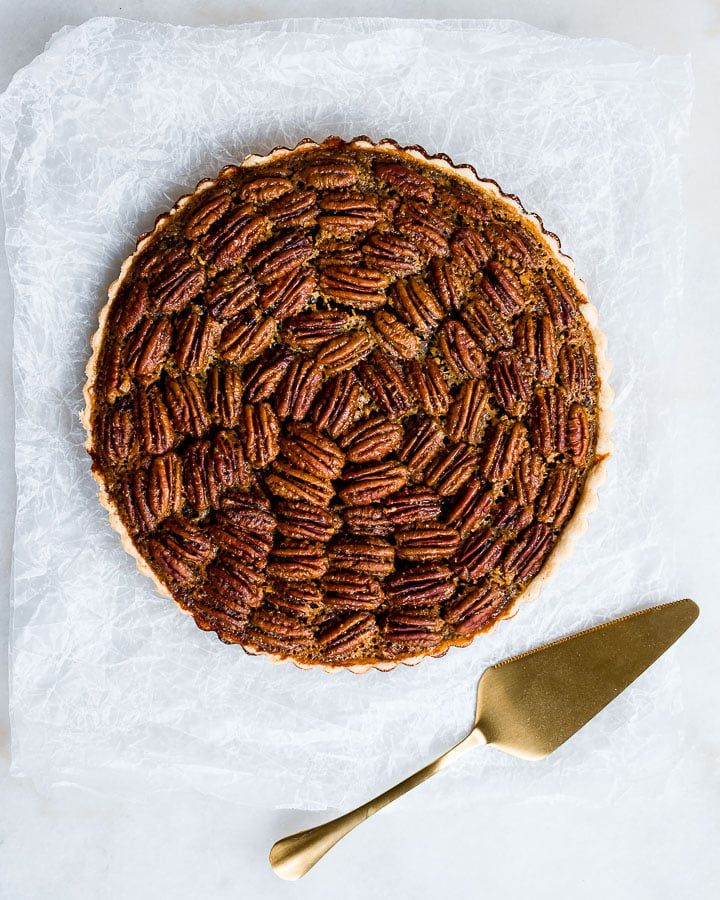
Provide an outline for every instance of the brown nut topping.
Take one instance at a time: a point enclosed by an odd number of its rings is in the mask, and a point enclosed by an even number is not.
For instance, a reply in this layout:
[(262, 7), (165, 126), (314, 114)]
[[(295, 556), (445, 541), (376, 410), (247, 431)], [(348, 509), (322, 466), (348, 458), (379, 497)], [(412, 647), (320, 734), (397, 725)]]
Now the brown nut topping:
[(94, 346), (84, 419), (94, 472), (117, 527), (176, 602), (225, 642), (306, 665), (388, 667), (462, 645), (509, 614), (581, 507), (604, 433), (599, 400), (604, 370), (584, 308), (584, 287), (539, 222), (493, 184), (415, 149), (333, 138), (227, 168), (164, 216), (121, 271)]

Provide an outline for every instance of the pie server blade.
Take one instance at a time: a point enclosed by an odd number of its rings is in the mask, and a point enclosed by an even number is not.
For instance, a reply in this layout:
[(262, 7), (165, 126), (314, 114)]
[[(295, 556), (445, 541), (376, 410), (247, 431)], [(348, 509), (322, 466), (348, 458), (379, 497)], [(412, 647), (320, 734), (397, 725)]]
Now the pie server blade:
[(598, 626), (496, 664), (483, 673), (478, 686), (476, 720), (475, 726), (485, 738), (485, 742), (514, 755), (528, 759), (539, 759), (553, 752), (613, 700), (668, 649), (698, 617), (699, 609), (693, 601), (687, 599), (641, 611)]

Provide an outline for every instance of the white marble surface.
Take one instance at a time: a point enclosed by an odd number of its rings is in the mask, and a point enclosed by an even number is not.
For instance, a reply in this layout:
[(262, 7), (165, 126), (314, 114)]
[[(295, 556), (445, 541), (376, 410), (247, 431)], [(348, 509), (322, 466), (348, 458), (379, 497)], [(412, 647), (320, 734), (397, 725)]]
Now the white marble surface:
[[(319, 0), (276, 0), (262, 4), (229, 0), (176, 4), (155, 0), (123, 3), (0, 0), (0, 91), (16, 69), (33, 59), (56, 29), (100, 14), (205, 25), (302, 15), (390, 15), (424, 17), (511, 17), (573, 36), (611, 37), (669, 53), (692, 53), (696, 79), (696, 100), (684, 172), (688, 225), (686, 316), (666, 357), (677, 377), (669, 401), (679, 426), (676, 452), (664, 463), (667, 482), (674, 492), (678, 555), (678, 580), (703, 608), (700, 622), (673, 651), (683, 677), (685, 749), (682, 761), (652, 786), (630, 783), (612, 806), (589, 799), (519, 807), (478, 797), (477, 808), (422, 816), (404, 811), (401, 802), (347, 839), (303, 882), (292, 887), (276, 880), (265, 859), (274, 838), (322, 819), (308, 813), (251, 811), (196, 794), (167, 794), (144, 804), (130, 804), (60, 786), (44, 797), (29, 783), (8, 778), (7, 672), (4, 657), (7, 614), (7, 590), (0, 603), (0, 898), (18, 898), (283, 897), (429, 896), (436, 893), (461, 897), (484, 895), (601, 898), (712, 898), (720, 895), (720, 722), (717, 686), (720, 682), (720, 659), (714, 645), (720, 618), (714, 589), (719, 491), (715, 474), (720, 425), (715, 387), (720, 377), (720, 359), (713, 348), (720, 337), (717, 286), (720, 276), (717, 157), (720, 134), (720, 3), (707, 0), (639, 0), (631, 5), (612, 0), (404, 2), (400, 0), (324, 3)], [(4, 586), (9, 582), (13, 517), (11, 341), (12, 299), (4, 256), (0, 251), (0, 571)]]

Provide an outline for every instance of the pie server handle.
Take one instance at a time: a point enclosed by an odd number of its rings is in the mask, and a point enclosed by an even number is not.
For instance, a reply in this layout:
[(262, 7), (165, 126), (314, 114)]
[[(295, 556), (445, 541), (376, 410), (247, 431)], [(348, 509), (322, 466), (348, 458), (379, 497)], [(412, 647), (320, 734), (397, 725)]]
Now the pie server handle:
[(438, 758), (398, 784), (352, 811), (324, 824), (297, 833), (277, 841), (271, 849), (269, 858), (272, 867), (277, 875), (286, 880), (297, 880), (307, 873), (334, 845), (358, 825), (395, 800), (422, 783), (469, 750), (486, 742), (481, 733), (474, 728), (463, 740)]

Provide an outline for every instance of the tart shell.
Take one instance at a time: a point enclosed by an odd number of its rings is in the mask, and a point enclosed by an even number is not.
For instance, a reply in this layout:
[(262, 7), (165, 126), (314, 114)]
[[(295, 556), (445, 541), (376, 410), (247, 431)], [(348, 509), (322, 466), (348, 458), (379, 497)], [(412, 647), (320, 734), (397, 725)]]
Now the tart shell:
[[(560, 535), (539, 571), (501, 613), (479, 632), (469, 636), (455, 636), (425, 653), (394, 660), (367, 659), (351, 664), (300, 661), (288, 654), (272, 653), (240, 644), (247, 654), (265, 656), (274, 662), (291, 661), (299, 668), (320, 668), (328, 672), (343, 670), (361, 674), (373, 668), (387, 672), (400, 664), (412, 666), (426, 658), (443, 656), (453, 646), (466, 647), (480, 634), (486, 634), (504, 620), (514, 617), (520, 605), (536, 599), (561, 562), (571, 555), (575, 542), (587, 529), (589, 516), (598, 504), (598, 489), (606, 478), (606, 463), (612, 451), (611, 434), (613, 423), (611, 408), (613, 392), (609, 382), (611, 366), (606, 354), (607, 340), (599, 327), (597, 308), (588, 300), (586, 286), (576, 273), (573, 260), (562, 252), (559, 237), (544, 228), (540, 215), (527, 212), (517, 196), (504, 192), (494, 180), (480, 177), (471, 165), (457, 165), (445, 154), (430, 155), (422, 147), (415, 145), (404, 147), (389, 138), (375, 143), (365, 135), (346, 142), (331, 137), (320, 143), (308, 138), (301, 141), (293, 148), (277, 147), (266, 156), (250, 155), (238, 166), (227, 166), (218, 175), (281, 161), (286, 156), (342, 143), (342, 147), (383, 152), (452, 173), (472, 186), (480, 186), (502, 204), (519, 214), (538, 239), (561, 266), (583, 301), (579, 308), (594, 342), (598, 386), (597, 397), (597, 426), (594, 459), (571, 517), (563, 525)], [(153, 229), (138, 238), (135, 251), (123, 262), (118, 277), (109, 287), (107, 301), (99, 313), (98, 328), (91, 341), (92, 354), (86, 367), (86, 381), (83, 391), (85, 406), (80, 416), (87, 433), (85, 448), (90, 454), (94, 452), (92, 421), (96, 402), (95, 387), (101, 348), (111, 306), (125, 277), (139, 253), (166, 228), (176, 214), (200, 193), (216, 186), (217, 179), (201, 179), (194, 191), (180, 198), (170, 211), (157, 217)], [(120, 536), (124, 550), (134, 558), (141, 573), (151, 578), (160, 594), (172, 598), (180, 610), (187, 615), (193, 614), (173, 598), (170, 591), (140, 554), (114, 503), (101, 472), (93, 467), (92, 474), (98, 485), (100, 502), (108, 512), (111, 526)]]

